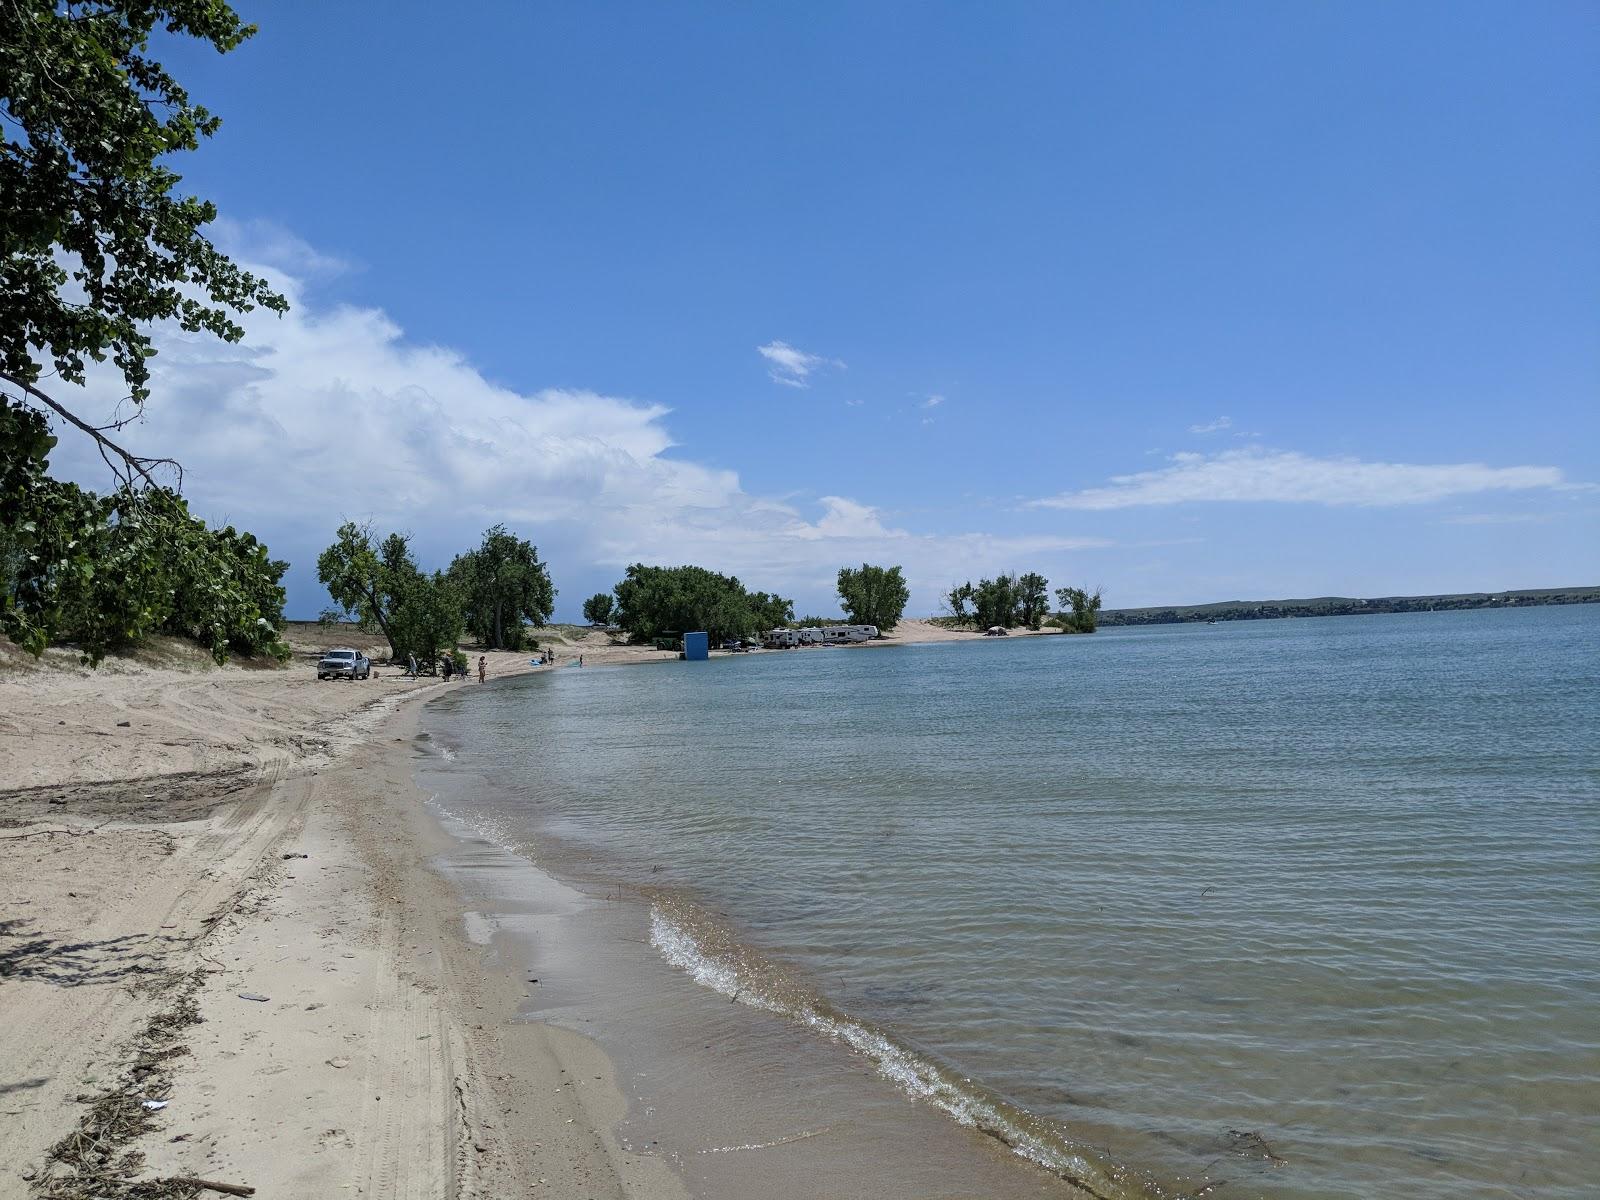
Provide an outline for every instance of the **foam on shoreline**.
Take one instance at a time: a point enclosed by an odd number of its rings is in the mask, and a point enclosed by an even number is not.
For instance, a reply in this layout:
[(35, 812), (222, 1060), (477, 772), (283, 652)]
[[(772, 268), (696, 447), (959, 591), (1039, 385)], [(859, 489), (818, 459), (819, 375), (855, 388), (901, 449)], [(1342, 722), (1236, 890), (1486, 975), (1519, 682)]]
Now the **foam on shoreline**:
[[(1154, 1183), (1070, 1140), (1062, 1130), (988, 1092), (983, 1086), (901, 1041), (892, 1032), (842, 1011), (745, 946), (734, 948), (721, 930), (697, 937), (694, 929), (707, 930), (709, 918), (680, 901), (659, 900), (651, 906), (651, 941), (665, 961), (689, 975), (696, 983), (752, 1008), (783, 1016), (870, 1059), (879, 1074), (912, 1099), (932, 1104), (958, 1123), (994, 1138), (1022, 1157), (1101, 1200), (1156, 1200), (1169, 1194)], [(721, 951), (705, 946), (704, 942), (722, 943)]]
[[(495, 784), (476, 773), (467, 753), (447, 758), (435, 734), (414, 763), (430, 811), (457, 846), (432, 862), (462, 893), (463, 917), (488, 969), (533, 982), (518, 1018), (525, 1026), (579, 1032), (611, 1060), (628, 1109), (614, 1130), (622, 1150), (673, 1168), (696, 1196), (717, 1200), (748, 1196), (758, 1187), (767, 1200), (798, 1200), (818, 1194), (870, 1194), (885, 1200), (944, 1196), (1040, 1194), (1108, 1200), (1153, 1200), (1165, 1196), (1057, 1138), (1040, 1123), (873, 1025), (836, 1011), (770, 960), (692, 915), (700, 910), (685, 894), (631, 887), (606, 891), (604, 873), (562, 871), (557, 845), (516, 824)], [(950, 1118), (983, 1137), (951, 1137)]]

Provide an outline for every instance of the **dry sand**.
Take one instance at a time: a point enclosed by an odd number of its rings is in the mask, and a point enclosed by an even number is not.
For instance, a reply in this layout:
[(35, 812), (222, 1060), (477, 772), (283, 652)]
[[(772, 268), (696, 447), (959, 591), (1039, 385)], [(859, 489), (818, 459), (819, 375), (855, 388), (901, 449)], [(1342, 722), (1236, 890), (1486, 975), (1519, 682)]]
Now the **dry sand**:
[[(976, 640), (982, 640), (986, 636), (983, 631), (971, 629), (951, 629), (925, 618), (903, 619), (891, 633), (885, 636), (884, 644), (909, 644)], [(1014, 628), (1008, 632), (1008, 637), (1054, 636), (1060, 635), (1062, 631), (1054, 629), (1032, 630), (1024, 628)]]
[[(411, 785), (410, 737), (417, 701), (448, 686), (381, 668), (373, 681), (317, 683), (310, 661), (320, 642), (349, 644), (349, 632), (299, 628), (298, 660), (286, 669), (214, 668), (177, 642), (90, 673), (61, 651), (37, 665), (7, 650), (0, 671), (0, 1015), (0, 1197), (123, 1195), (135, 1181), (167, 1180), (159, 1195), (216, 1195), (183, 1181), (197, 1179), (255, 1187), (257, 1196), (676, 1196), (681, 1190), (664, 1168), (623, 1153), (609, 1132), (625, 1107), (603, 1054), (577, 1035), (510, 1025), (522, 989), (481, 966), (450, 888), (424, 864), (443, 841)], [(532, 669), (525, 654), (490, 655), (490, 678)], [(595, 636), (601, 662), (671, 657), (607, 647)]]

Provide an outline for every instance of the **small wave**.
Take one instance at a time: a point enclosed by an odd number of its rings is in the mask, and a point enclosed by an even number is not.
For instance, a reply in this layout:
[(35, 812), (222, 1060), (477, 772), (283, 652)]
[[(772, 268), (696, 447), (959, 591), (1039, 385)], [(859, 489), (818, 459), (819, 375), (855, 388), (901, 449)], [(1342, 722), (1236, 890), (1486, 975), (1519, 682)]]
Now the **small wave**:
[[(869, 1058), (884, 1077), (910, 1097), (933, 1104), (960, 1124), (996, 1138), (1018, 1154), (1102, 1200), (1156, 1200), (1167, 1194), (1154, 1184), (1076, 1144), (1040, 1118), (986, 1093), (980, 1085), (905, 1045), (888, 1032), (842, 1012), (750, 950), (738, 944), (698, 913), (687, 911), (670, 916), (660, 900), (651, 909), (651, 941), (668, 963), (688, 973), (696, 982), (749, 1007), (783, 1015)], [(761, 1145), (718, 1148), (710, 1152), (765, 1148)]]
[(458, 828), (452, 831), (458, 836), (465, 835), (477, 838), (497, 848), (514, 854), (518, 852), (517, 842), (508, 829), (508, 823), (504, 818), (480, 813), (470, 813), (452, 809), (441, 802), (440, 793), (429, 793), (428, 804), (439, 819)]
[(824, 1127), (816, 1130), (809, 1130), (764, 1142), (705, 1148), (698, 1152), (702, 1154), (720, 1154), (759, 1150), (786, 1145), (821, 1135), (832, 1127)]

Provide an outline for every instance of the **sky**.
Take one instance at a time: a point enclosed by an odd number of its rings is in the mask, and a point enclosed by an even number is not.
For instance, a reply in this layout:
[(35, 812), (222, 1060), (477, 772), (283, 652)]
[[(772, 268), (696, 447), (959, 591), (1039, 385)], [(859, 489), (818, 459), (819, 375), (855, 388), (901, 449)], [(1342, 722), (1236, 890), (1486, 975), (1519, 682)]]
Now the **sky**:
[[(424, 566), (442, 566), (497, 522), (534, 541), (551, 566), (565, 620), (633, 563), (698, 563), (794, 598), (801, 613), (835, 613), (837, 567), (867, 561), (905, 566), (914, 614), (933, 613), (950, 584), (1013, 569), (1104, 590), (1106, 607), (1337, 594), (1367, 596), (1600, 583), (1600, 71), (1600, 8), (1588, 3), (545, 5), (243, 3), (261, 33), (231, 55), (168, 43), (159, 53), (223, 129), (179, 164), (185, 187), (218, 203), (217, 242), (290, 295), (290, 315), (252, 314), (238, 346), (160, 329), (153, 400), (130, 442), (182, 458), (194, 511), (252, 529), (288, 560), (289, 615), (308, 618), (326, 605), (314, 559), (346, 518), (409, 532)], [(66, 439), (56, 459), (66, 472), (103, 484), (99, 460)], [(102, 376), (82, 403), (109, 408), (119, 389)]]

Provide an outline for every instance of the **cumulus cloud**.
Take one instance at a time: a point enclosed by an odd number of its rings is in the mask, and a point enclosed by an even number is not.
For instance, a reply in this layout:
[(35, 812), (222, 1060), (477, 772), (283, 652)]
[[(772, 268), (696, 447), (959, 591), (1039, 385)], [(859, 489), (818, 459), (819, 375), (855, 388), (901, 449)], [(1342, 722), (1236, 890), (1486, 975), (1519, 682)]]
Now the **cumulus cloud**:
[(941, 394), (930, 394), (922, 403), (922, 407), (930, 409), (940, 406), (945, 403), (946, 397)]
[(1203, 435), (1226, 430), (1232, 427), (1232, 419), (1227, 416), (1222, 416), (1208, 423), (1196, 424), (1189, 426), (1189, 433)]
[(842, 361), (803, 351), (779, 339), (756, 348), (758, 352), (769, 364), (769, 377), (780, 384), (797, 388), (807, 388), (811, 377), (817, 371), (827, 368), (845, 369), (845, 365)]
[(1363, 461), (1352, 457), (1317, 457), (1295, 452), (1248, 448), (1211, 455), (1184, 453), (1172, 455), (1166, 468), (1113, 477), (1107, 485), (1031, 501), (1031, 507), (1060, 509), (1101, 510), (1202, 501), (1288, 502), (1346, 506), (1388, 506), (1424, 503), (1457, 496), (1488, 492), (1570, 487), (1559, 468), (1544, 466), (1493, 467), (1476, 463), (1430, 465)]
[[(197, 514), (251, 528), (291, 562), (291, 608), (302, 615), (320, 603), (311, 563), (343, 519), (411, 532), (425, 565), (440, 566), (492, 524), (503, 522), (536, 541), (561, 576), (615, 577), (627, 563), (698, 563), (738, 574), (754, 586), (783, 589), (813, 606), (831, 595), (838, 565), (861, 560), (901, 562), (914, 586), (914, 604), (932, 610), (936, 590), (952, 577), (1024, 564), (1049, 569), (1048, 556), (1107, 544), (1092, 538), (919, 534), (891, 527), (878, 510), (850, 498), (827, 494), (812, 504), (746, 492), (736, 471), (676, 454), (666, 407), (645, 401), (568, 388), (521, 392), (490, 382), (457, 351), (412, 340), (380, 309), (319, 304), (280, 261), (253, 265), (288, 294), (293, 308), (283, 319), (261, 311), (244, 317), (245, 340), (235, 346), (166, 326), (158, 330), (148, 413), (120, 436), (135, 451), (176, 454), (186, 466), (186, 493)], [(66, 436), (53, 457), (57, 472), (103, 488), (107, 472), (84, 438)], [(124, 392), (117, 377), (102, 369), (82, 395), (61, 395), (90, 417), (113, 411)], [(292, 245), (284, 257), (304, 261)]]

